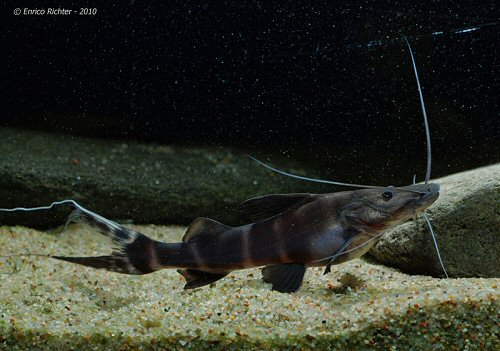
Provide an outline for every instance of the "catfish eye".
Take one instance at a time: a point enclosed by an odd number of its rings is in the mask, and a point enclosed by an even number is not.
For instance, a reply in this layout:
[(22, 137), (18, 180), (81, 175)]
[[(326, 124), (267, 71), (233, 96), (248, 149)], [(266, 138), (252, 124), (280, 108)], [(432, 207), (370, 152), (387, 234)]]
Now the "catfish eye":
[(383, 197), (388, 200), (392, 198), (393, 196), (393, 192), (389, 191), (385, 191), (383, 194)]

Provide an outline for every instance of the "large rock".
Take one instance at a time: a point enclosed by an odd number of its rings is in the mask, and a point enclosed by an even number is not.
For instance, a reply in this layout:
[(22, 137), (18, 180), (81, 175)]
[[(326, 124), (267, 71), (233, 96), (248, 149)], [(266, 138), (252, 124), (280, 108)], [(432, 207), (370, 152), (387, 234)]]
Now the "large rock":
[[(494, 165), (452, 175), (432, 181), (441, 184), (441, 195), (437, 202), (427, 210), (433, 225), (445, 267), (451, 277), (500, 277), (500, 163)], [(431, 237), (425, 226), (423, 219), (417, 219), (416, 222), (408, 222), (388, 232), (368, 254), (379, 261), (416, 275), (421, 273), (439, 276), (443, 275)]]
[[(132, 143), (121, 143), (28, 131), (0, 128), (0, 208), (43, 206), (62, 199), (74, 199), (82, 205), (109, 218), (131, 220), (137, 223), (164, 223), (186, 224), (199, 216), (209, 217), (231, 224), (238, 222), (240, 214), (234, 208), (247, 198), (269, 193), (322, 190), (316, 186), (274, 174), (254, 163), (242, 152), (232, 149), (208, 147), (171, 147)], [(67, 205), (49, 211), (0, 213), (0, 223), (26, 225), (39, 228), (63, 224), (70, 210)]]

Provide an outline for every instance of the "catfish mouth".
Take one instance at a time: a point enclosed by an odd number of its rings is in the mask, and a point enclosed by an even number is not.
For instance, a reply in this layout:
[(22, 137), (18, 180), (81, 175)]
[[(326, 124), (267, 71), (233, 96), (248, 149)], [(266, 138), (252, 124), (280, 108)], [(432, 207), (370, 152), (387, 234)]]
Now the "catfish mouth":
[(440, 185), (435, 183), (431, 183), (429, 184), (425, 184), (414, 186), (417, 189), (413, 189), (420, 192), (420, 196), (413, 200), (414, 204), (416, 213), (421, 213), (431, 205), (437, 200), (440, 194)]

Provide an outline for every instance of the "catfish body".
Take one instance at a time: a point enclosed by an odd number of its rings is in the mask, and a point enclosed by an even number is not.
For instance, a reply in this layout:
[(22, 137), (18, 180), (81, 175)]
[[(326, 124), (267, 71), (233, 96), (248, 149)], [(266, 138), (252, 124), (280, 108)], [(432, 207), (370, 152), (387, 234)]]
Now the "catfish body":
[(273, 284), (273, 289), (283, 292), (294, 292), (300, 287), (307, 266), (328, 266), (325, 272), (329, 272), (330, 266), (360, 257), (369, 250), (384, 231), (423, 211), (439, 197), (439, 184), (425, 184), (398, 188), (391, 187), (376, 189), (367, 189), (325, 194), (302, 194), (268, 195), (247, 200), (239, 208), (248, 215), (252, 223), (236, 227), (231, 227), (207, 218), (198, 218), (191, 223), (182, 241), (178, 243), (166, 243), (155, 241), (140, 233), (133, 231), (80, 207), (75, 210), (69, 220), (80, 220), (92, 226), (112, 239), (118, 247), (111, 255), (95, 257), (69, 257), (53, 256), (58, 259), (127, 274), (144, 274), (167, 268), (176, 268), (188, 280), (184, 288), (193, 288), (209, 284), (236, 270), (264, 266), (263, 272), (264, 280)]
[[(300, 203), (288, 209), (283, 209), (283, 213), (276, 214), (253, 223), (237, 227), (228, 227), (206, 218), (198, 218), (190, 226), (176, 255), (174, 256), (166, 254), (163, 264), (168, 267), (180, 267), (197, 268), (207, 270), (234, 270), (280, 263), (296, 263), (307, 264), (330, 255), (338, 249), (346, 239), (346, 231), (342, 226), (338, 217), (332, 213), (338, 212), (333, 208), (337, 202), (328, 195), (293, 194), (294, 199)], [(273, 196), (272, 202), (280, 202), (279, 196)], [(264, 197), (257, 202), (267, 202)], [(168, 243), (165, 252), (169, 251)]]

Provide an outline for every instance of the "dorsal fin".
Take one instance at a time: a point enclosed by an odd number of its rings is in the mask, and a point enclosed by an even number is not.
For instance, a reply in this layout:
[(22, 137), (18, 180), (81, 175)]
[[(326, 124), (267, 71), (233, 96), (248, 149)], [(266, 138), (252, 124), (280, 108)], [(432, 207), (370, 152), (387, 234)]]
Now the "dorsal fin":
[(207, 218), (199, 217), (194, 220), (190, 225), (187, 230), (182, 240), (184, 242), (186, 242), (201, 238), (217, 236), (221, 233), (226, 231), (232, 228), (214, 220)]
[(244, 213), (254, 222), (256, 222), (271, 217), (291, 209), (296, 208), (315, 199), (317, 195), (305, 193), (296, 193), (294, 194), (277, 194), (260, 196), (246, 200), (239, 206), (238, 210)]

